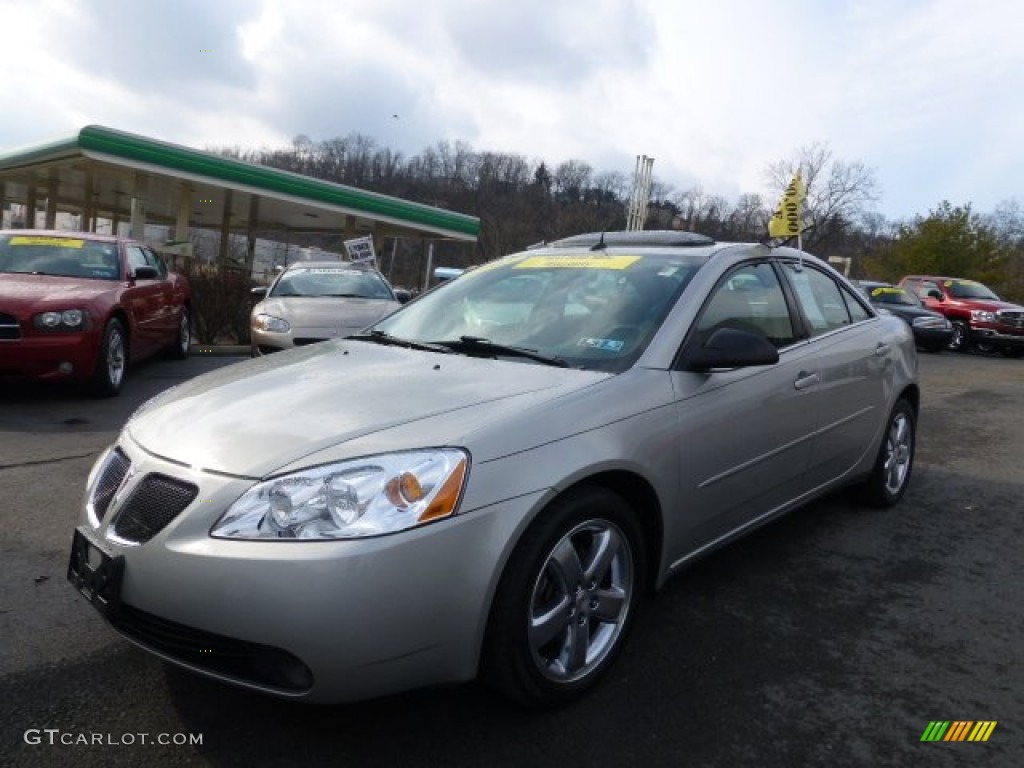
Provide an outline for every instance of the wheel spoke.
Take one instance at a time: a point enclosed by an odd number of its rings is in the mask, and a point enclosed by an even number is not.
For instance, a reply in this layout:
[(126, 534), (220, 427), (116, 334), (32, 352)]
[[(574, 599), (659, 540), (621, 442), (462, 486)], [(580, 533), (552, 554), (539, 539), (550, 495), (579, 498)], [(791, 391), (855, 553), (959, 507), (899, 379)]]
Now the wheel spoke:
[(569, 675), (573, 675), (580, 671), (586, 665), (590, 643), (589, 625), (573, 620), (569, 625), (569, 636), (566, 650), (568, 654), (565, 664), (566, 671)]
[(565, 631), (571, 619), (570, 612), (571, 601), (568, 595), (563, 595), (556, 605), (546, 610), (542, 614), (532, 616), (529, 628), (529, 637), (531, 648), (539, 649), (547, 644), (557, 636)]
[(566, 537), (558, 545), (552, 553), (546, 567), (554, 571), (559, 581), (564, 584), (567, 591), (571, 591), (582, 582), (584, 577), (583, 568), (576, 550), (570, 538)]
[(599, 590), (593, 594), (598, 604), (591, 610), (591, 616), (600, 621), (608, 623), (618, 623), (627, 600), (627, 595), (623, 590), (617, 588), (613, 589)]
[(602, 582), (609, 570), (618, 552), (620, 543), (612, 531), (606, 530), (594, 535), (594, 550), (589, 562), (585, 567), (583, 575), (585, 582), (589, 584)]

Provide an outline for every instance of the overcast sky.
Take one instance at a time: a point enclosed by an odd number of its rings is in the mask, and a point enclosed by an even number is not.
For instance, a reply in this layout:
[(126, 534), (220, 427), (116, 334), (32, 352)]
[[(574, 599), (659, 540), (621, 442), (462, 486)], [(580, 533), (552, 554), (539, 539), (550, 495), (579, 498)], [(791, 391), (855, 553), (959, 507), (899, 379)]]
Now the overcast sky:
[(768, 194), (765, 168), (814, 143), (827, 144), (837, 159), (871, 167), (883, 193), (876, 208), (891, 220), (926, 213), (944, 199), (988, 213), (1000, 202), (1024, 197), (1024, 2), (1018, 0), (412, 0), (1, 0), (0, 153), (73, 134), (87, 124), (97, 124), (195, 148), (234, 146), (253, 149), (287, 146), (300, 133), (316, 141), (361, 133), (408, 156), (443, 141), (464, 141), (477, 151), (509, 152), (554, 164), (572, 159), (632, 177), (637, 154), (654, 157), (654, 178), (680, 191), (698, 185), (733, 202), (740, 193)]

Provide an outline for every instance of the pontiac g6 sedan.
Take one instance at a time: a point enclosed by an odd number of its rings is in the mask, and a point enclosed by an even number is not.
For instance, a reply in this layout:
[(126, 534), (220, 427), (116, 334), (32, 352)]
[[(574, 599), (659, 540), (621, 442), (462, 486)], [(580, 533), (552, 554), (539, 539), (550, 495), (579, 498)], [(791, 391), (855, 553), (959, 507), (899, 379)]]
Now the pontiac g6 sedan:
[(141, 242), (90, 233), (59, 231), (12, 230), (0, 232), (0, 376), (45, 380), (73, 380), (86, 383), (99, 396), (115, 395), (120, 391), (128, 364), (163, 350), (186, 358), (190, 342), (190, 289), (185, 277), (169, 272), (159, 255)]
[(919, 397), (914, 340), (902, 319), (876, 314), (864, 296), (821, 260), (793, 249), (719, 242), (687, 232), (630, 232), (576, 236), (489, 263), (431, 291), (360, 334), (233, 365), (179, 385), (141, 407), (91, 471), (69, 561), (69, 578), (122, 635), (171, 662), (222, 681), (305, 701), (346, 701), (479, 676), (497, 690), (529, 706), (559, 703), (583, 693), (605, 673), (622, 648), (642, 597), (696, 558), (831, 490), (852, 485), (873, 505), (892, 506), (905, 494), (911, 474)]

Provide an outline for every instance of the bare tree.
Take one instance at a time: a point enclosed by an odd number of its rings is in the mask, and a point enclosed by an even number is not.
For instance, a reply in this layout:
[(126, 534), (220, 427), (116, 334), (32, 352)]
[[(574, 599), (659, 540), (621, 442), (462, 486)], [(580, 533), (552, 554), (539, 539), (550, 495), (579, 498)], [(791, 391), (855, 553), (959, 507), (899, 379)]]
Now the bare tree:
[(846, 162), (835, 159), (827, 144), (817, 143), (800, 148), (794, 157), (776, 162), (768, 167), (766, 176), (779, 198), (798, 170), (801, 172), (807, 191), (807, 210), (810, 220), (810, 228), (804, 236), (804, 245), (811, 249), (838, 249), (846, 230), (860, 222), (864, 214), (879, 197), (879, 188), (873, 170), (859, 162)]

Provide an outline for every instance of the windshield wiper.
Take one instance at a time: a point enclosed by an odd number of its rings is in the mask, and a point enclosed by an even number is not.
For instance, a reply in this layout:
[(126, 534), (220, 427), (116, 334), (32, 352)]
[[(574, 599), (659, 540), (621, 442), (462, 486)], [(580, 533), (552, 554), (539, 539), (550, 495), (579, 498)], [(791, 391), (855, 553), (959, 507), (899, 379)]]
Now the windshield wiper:
[(390, 346), (398, 346), (417, 350), (448, 354), (453, 351), (449, 348), (438, 344), (421, 342), (396, 337), (382, 330), (372, 330), (367, 333), (358, 333), (350, 335), (344, 338), (370, 342)]
[(545, 364), (558, 367), (570, 367), (568, 362), (561, 358), (540, 353), (536, 350), (496, 343), (486, 338), (467, 335), (463, 335), (456, 340), (447, 340), (435, 341), (430, 343), (458, 352), (468, 353), (479, 352), (486, 353), (493, 357), (504, 356), (521, 357)]

